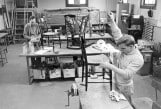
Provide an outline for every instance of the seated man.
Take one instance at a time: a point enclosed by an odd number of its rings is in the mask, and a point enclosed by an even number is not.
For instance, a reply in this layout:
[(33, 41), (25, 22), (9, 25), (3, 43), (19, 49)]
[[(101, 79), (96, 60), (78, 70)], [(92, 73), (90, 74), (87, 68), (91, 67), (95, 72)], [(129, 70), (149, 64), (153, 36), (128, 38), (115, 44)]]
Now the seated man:
[[(39, 47), (41, 35), (40, 36), (40, 31), (38, 23), (36, 23), (36, 19), (35, 16), (30, 16), (29, 21), (30, 22), (26, 24), (24, 28), (24, 32), (23, 34), (27, 41), (28, 42), (26, 42), (30, 49), (30, 52), (34, 52), (36, 48), (37, 50)], [(39, 57), (37, 58), (31, 58), (31, 62), (33, 67), (36, 67), (40, 66), (41, 58)]]
[[(36, 19), (35, 16), (30, 16), (29, 21), (30, 22), (26, 24), (24, 28), (24, 33), (23, 34), (24, 36), (27, 40), (27, 44), (30, 44), (30, 47), (32, 45), (37, 48), (38, 48), (40, 42), (41, 34), (40, 36), (40, 31), (38, 23), (36, 23)], [(29, 42), (31, 43), (28, 43)]]
[(109, 69), (113, 71), (114, 71), (115, 75), (115, 88), (119, 91), (124, 94), (124, 95), (131, 104), (132, 104), (131, 96), (134, 92), (133, 77), (134, 74), (143, 66), (144, 62), (142, 54), (139, 51), (135, 46), (135, 42), (134, 38), (130, 35), (124, 34), (126, 35), (123, 35), (118, 27), (115, 23), (114, 19), (113, 19), (112, 15), (109, 15), (110, 20), (110, 24), (112, 32), (112, 34), (119, 49), (120, 50), (120, 54), (117, 54), (115, 58), (116, 58), (117, 64), (118, 65), (114, 65), (112, 64), (107, 62), (103, 63), (100, 64), (101, 67)]
[(34, 16), (30, 16), (29, 21), (30, 22), (26, 24), (24, 28), (24, 33), (23, 34), (25, 38), (29, 41), (34, 42), (39, 41), (40, 37), (40, 31), (38, 23), (36, 23), (36, 20)]

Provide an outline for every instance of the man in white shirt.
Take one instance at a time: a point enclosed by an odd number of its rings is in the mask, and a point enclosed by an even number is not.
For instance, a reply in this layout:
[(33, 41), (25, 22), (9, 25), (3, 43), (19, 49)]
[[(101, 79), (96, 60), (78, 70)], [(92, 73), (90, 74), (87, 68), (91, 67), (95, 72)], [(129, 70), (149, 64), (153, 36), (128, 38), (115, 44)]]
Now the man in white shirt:
[(110, 24), (112, 32), (113, 37), (121, 53), (116, 56), (117, 64), (118, 65), (114, 65), (110, 63), (106, 62), (100, 64), (101, 67), (109, 69), (115, 72), (115, 86), (117, 90), (124, 94), (124, 95), (131, 104), (132, 104), (131, 96), (134, 92), (133, 77), (134, 74), (143, 66), (144, 62), (143, 57), (139, 50), (135, 47), (135, 42), (134, 38), (130, 35), (124, 34), (124, 36), (121, 32), (121, 31), (115, 23), (114, 19), (110, 16), (109, 15), (110, 20)]

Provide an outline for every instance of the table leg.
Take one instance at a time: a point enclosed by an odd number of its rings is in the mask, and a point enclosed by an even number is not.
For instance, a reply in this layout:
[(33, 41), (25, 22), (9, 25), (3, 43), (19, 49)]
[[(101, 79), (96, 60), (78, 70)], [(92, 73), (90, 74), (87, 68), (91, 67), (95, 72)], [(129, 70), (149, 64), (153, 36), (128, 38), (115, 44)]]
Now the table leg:
[(156, 102), (158, 100), (157, 91), (156, 87), (155, 89), (156, 95)]
[(79, 109), (82, 109), (82, 105), (80, 99), (79, 102)]
[(32, 83), (31, 75), (29, 63), (29, 57), (26, 57), (27, 66), (28, 76), (29, 85), (33, 84)]
[(8, 47), (8, 40), (7, 42), (8, 35), (8, 33), (5, 37), (4, 41), (6, 52), (8, 52), (7, 45)]

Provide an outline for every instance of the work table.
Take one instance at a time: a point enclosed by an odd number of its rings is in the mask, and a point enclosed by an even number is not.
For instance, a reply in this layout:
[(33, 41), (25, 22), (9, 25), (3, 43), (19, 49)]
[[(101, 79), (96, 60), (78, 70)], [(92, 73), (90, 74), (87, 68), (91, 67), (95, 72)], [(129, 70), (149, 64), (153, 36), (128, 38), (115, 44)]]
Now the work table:
[[(118, 102), (114, 101), (113, 101), (109, 98), (110, 86), (109, 84), (105, 83), (93, 84), (89, 84), (88, 89), (88, 91), (85, 91), (85, 87), (86, 86), (82, 85), (81, 78), (76, 78), (75, 81), (78, 87), (79, 96), (80, 102), (80, 109), (133, 109), (129, 103), (128, 101), (123, 101), (123, 100)], [(99, 81), (99, 77), (98, 79), (90, 79), (90, 81)]]

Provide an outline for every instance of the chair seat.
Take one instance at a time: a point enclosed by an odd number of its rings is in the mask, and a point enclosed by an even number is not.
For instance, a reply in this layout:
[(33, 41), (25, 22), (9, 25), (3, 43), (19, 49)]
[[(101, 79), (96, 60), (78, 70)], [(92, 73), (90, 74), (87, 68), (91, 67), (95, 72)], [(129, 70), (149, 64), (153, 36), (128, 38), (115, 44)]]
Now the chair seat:
[(136, 109), (152, 109), (152, 106), (153, 102), (150, 98), (146, 97), (140, 97), (142, 98), (137, 98), (133, 99), (133, 104), (135, 108)]
[[(79, 35), (74, 35), (74, 38), (79, 38)], [(67, 37), (70, 38), (72, 38), (72, 35), (68, 35)]]
[(87, 56), (88, 64), (89, 65), (94, 65), (98, 64), (98, 65), (103, 62), (108, 62), (109, 60), (109, 59), (106, 55), (103, 54), (99, 55)]

